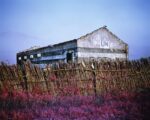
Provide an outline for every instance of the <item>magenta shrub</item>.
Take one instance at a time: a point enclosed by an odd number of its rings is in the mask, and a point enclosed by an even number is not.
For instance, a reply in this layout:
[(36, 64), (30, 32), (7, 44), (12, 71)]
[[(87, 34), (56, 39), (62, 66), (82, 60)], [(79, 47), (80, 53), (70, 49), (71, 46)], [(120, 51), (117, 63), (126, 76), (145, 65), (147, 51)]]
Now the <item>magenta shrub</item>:
[[(113, 92), (101, 95), (93, 96), (87, 96), (75, 95), (65, 96), (53, 97), (49, 94), (47, 93), (43, 94), (33, 93), (28, 93), (21, 91), (20, 92), (16, 91), (10, 92), (7, 90), (3, 90), (0, 94), (0, 120), (55, 120), (71, 120), (69, 119), (78, 120), (135, 120), (150, 119), (149, 114), (150, 116), (150, 102), (149, 104), (150, 98), (150, 91), (148, 90), (144, 90), (141, 92), (126, 92), (128, 91)], [(69, 87), (68, 90), (70, 89)]]

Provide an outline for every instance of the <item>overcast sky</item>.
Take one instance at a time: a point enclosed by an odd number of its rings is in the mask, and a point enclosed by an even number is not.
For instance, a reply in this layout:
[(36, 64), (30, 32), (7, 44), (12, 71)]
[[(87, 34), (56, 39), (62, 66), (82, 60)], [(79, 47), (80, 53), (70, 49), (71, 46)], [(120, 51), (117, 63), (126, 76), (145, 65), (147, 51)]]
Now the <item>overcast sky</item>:
[(16, 63), (16, 53), (20, 51), (31, 47), (32, 46), (43, 46), (61, 42), (77, 38), (92, 31), (101, 27), (107, 25), (108, 29), (118, 36), (122, 40), (129, 44), (129, 59), (137, 59), (141, 57), (146, 57), (150, 56), (150, 0), (0, 0), (0, 61), (7, 61), (10, 63)]

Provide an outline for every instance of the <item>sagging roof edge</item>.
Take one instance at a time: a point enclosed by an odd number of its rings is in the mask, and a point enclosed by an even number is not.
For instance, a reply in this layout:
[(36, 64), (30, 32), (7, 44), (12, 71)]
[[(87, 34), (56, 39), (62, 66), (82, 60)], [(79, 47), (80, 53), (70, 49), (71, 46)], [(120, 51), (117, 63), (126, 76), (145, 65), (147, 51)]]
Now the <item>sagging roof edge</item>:
[(40, 47), (36, 49), (30, 50), (25, 50), (17, 53), (17, 55), (23, 53), (30, 52), (31, 51), (35, 51), (43, 49), (50, 47), (50, 48), (54, 47), (68, 43), (74, 42), (78, 40), (76, 39), (72, 39), (74, 40), (71, 40), (59, 43), (53, 45), (43, 46), (45, 47)]

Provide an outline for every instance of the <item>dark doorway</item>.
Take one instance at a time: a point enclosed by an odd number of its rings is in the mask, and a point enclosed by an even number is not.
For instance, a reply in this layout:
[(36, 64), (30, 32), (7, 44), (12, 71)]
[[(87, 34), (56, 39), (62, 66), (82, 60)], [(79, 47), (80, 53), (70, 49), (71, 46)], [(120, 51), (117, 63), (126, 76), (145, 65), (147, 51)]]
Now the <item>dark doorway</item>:
[(67, 63), (72, 61), (73, 53), (71, 52), (72, 53), (67, 53)]

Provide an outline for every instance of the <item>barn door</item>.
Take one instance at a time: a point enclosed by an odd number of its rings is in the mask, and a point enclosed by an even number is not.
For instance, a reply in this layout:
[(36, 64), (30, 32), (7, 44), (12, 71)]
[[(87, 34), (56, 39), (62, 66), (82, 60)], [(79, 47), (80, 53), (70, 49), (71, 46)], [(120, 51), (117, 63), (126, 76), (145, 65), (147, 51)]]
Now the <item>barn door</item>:
[(72, 62), (73, 58), (73, 52), (67, 52), (67, 63), (70, 62)]

